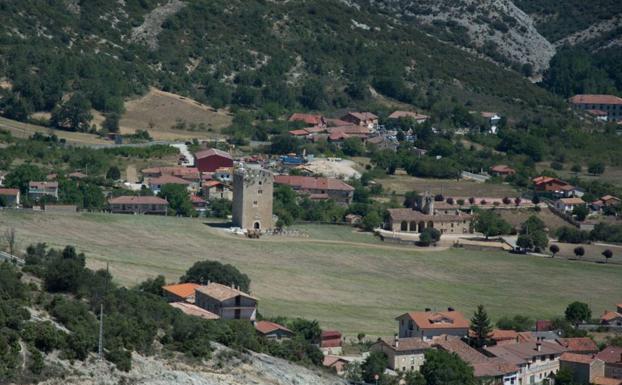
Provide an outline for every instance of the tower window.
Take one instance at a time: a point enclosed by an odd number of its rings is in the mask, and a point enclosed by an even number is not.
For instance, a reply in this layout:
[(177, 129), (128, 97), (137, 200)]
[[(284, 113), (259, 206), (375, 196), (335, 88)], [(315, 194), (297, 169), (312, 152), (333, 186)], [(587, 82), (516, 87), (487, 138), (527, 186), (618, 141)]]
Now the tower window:
[(263, 190), (259, 189), (258, 192), (258, 194), (262, 194), (263, 192)]
[(258, 206), (258, 202), (257, 201), (253, 201), (253, 207), (257, 207)]

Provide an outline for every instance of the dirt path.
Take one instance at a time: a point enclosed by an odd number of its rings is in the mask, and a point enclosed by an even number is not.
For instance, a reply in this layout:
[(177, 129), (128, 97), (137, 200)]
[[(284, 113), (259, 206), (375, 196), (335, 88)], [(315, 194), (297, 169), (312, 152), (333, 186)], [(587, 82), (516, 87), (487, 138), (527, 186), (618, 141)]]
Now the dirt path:
[(126, 169), (126, 181), (130, 183), (139, 183), (138, 179), (136, 167), (133, 165), (128, 165)]

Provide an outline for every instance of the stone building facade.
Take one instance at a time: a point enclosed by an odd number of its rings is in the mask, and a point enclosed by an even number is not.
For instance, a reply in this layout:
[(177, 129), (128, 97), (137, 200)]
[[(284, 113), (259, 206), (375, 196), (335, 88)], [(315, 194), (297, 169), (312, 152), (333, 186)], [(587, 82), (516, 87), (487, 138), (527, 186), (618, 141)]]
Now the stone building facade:
[(243, 229), (262, 230), (272, 229), (273, 225), (273, 191), (274, 179), (273, 174), (269, 171), (262, 169), (240, 167), (234, 171), (233, 184), (233, 225)]

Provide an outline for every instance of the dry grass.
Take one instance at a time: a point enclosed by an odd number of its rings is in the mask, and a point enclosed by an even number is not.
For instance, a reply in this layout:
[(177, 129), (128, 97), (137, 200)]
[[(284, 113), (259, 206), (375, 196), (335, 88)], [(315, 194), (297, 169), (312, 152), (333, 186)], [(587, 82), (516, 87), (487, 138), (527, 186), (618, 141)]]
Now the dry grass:
[(6, 211), (0, 213), (0, 229), (13, 225), (17, 230), (19, 247), (23, 248), (33, 242), (42, 241), (58, 248), (70, 243), (87, 254), (89, 266), (102, 268), (108, 261), (115, 278), (122, 284), (133, 285), (148, 277), (163, 273), (169, 281), (176, 280), (194, 261), (210, 259), (233, 264), (251, 276), (253, 293), (260, 297), (260, 311), (266, 315), (299, 316), (318, 319), (324, 327), (339, 328), (349, 335), (364, 332), (372, 336), (392, 334), (395, 328), (394, 317), (402, 312), (429, 307), (439, 309), (452, 305), (469, 315), (480, 302), (485, 305), (493, 318), (521, 313), (533, 317), (548, 317), (561, 314), (567, 303), (576, 300), (589, 301), (595, 314), (617, 302), (622, 291), (622, 266), (596, 264), (495, 252), (479, 252), (454, 249), (442, 251), (416, 249), (383, 243), (344, 226), (298, 226), (309, 234), (309, 238), (293, 239), (278, 237), (251, 240), (227, 235), (197, 219), (101, 214), (79, 214), (69, 215)]
[(550, 234), (554, 234), (557, 229), (564, 226), (569, 226), (569, 223), (568, 223), (556, 215), (548, 208), (543, 208), (538, 212), (531, 210), (496, 210), (500, 215), (504, 219), (514, 227), (517, 228), (531, 216), (534, 215), (541, 219), (549, 229)]
[[(210, 107), (191, 99), (152, 88), (147, 94), (139, 98), (125, 103), (125, 112), (120, 122), (121, 133), (132, 133), (138, 129), (147, 129), (155, 140), (175, 140), (193, 138), (205, 139), (214, 138), (219, 131), (231, 123), (231, 116), (222, 110), (216, 111)], [(185, 121), (188, 127), (192, 124), (204, 124), (206, 129), (195, 131), (172, 129), (178, 120)]]
[(50, 128), (37, 125), (19, 122), (0, 117), (0, 129), (9, 131), (14, 137), (21, 138), (27, 138), (31, 136), (36, 132), (47, 135), (52, 133), (72, 144), (88, 145), (99, 144), (111, 144), (111, 142), (102, 139), (98, 136), (86, 133), (64, 131), (60, 130), (55, 130)]
[[(568, 163), (563, 166), (565, 166), (564, 170), (554, 170), (554, 172), (564, 179), (569, 179), (576, 176), (583, 180), (591, 180), (589, 181), (597, 180), (603, 182), (608, 182), (622, 187), (622, 167), (607, 166), (604, 173), (601, 175), (593, 175), (587, 173), (587, 165), (583, 165), (582, 172), (578, 173), (578, 174), (571, 171), (572, 163)], [(547, 170), (551, 170), (550, 163), (548, 162), (544, 162), (537, 164), (538, 171)]]
[(510, 186), (505, 184), (498, 184), (480, 183), (464, 180), (430, 179), (419, 178), (406, 175), (390, 175), (385, 178), (377, 179), (377, 182), (383, 185), (385, 191), (395, 191), (399, 196), (411, 191), (423, 192), (428, 191), (434, 194), (441, 193), (446, 196), (454, 196), (469, 197), (474, 196), (500, 198), (508, 196), (513, 197), (517, 196), (518, 192)]

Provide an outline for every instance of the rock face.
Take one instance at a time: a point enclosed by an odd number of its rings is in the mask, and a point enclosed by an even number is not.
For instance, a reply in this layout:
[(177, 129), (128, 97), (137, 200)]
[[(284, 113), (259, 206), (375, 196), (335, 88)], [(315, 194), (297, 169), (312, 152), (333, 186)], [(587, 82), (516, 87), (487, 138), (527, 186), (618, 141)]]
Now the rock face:
[(158, 44), (157, 38), (162, 28), (162, 24), (169, 16), (173, 15), (186, 5), (186, 4), (179, 0), (170, 0), (169, 2), (152, 10), (150, 13), (145, 16), (143, 24), (132, 29), (130, 41), (145, 44), (152, 50), (157, 48)]
[[(555, 55), (555, 46), (537, 31), (532, 18), (520, 9), (510, 0), (368, 0), (370, 4), (380, 7), (405, 20), (411, 20), (428, 29), (442, 40), (446, 40), (447, 34), (453, 33), (454, 39), (448, 40), (462, 47), (473, 48), (498, 62), (509, 61), (513, 63), (530, 64), (537, 75), (547, 69), (550, 59)], [(468, 35), (463, 38), (455, 38), (456, 31)]]
[(132, 354), (132, 370), (126, 373), (116, 370), (113, 365), (105, 361), (96, 361), (94, 357), (88, 361), (71, 364), (66, 361), (56, 360), (55, 364), (62, 367), (69, 374), (63, 378), (51, 379), (41, 383), (48, 385), (104, 385), (127, 384), (156, 385), (320, 385), (346, 385), (347, 383), (335, 376), (330, 375), (319, 370), (315, 371), (268, 355), (254, 353), (240, 354), (218, 345), (211, 361), (203, 365), (185, 363), (181, 360), (163, 359)]

